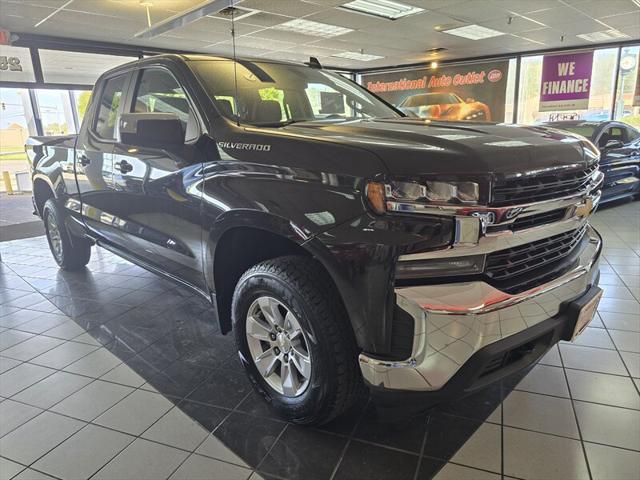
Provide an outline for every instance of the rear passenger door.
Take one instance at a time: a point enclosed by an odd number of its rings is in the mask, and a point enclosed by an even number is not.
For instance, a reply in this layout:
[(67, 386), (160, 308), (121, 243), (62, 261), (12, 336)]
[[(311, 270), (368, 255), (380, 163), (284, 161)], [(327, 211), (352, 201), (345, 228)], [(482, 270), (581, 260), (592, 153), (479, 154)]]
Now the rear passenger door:
[(202, 231), (200, 211), (200, 190), (194, 186), (199, 182), (203, 159), (198, 144), (201, 133), (200, 125), (194, 105), (172, 72), (166, 68), (158, 66), (137, 70), (132, 86), (132, 92), (127, 101), (126, 111), (130, 113), (169, 113), (177, 115), (183, 124), (186, 133), (184, 146), (177, 149), (167, 149), (135, 146), (117, 142), (114, 147), (113, 158), (113, 178), (115, 193), (116, 215), (123, 220), (123, 230), (124, 248), (147, 263), (195, 286), (204, 288), (202, 261)]
[(122, 110), (129, 80), (130, 72), (113, 75), (104, 79), (99, 83), (90, 112), (83, 124), (76, 144), (75, 171), (80, 197), (83, 219), (88, 228), (96, 234), (111, 243), (120, 242), (120, 236), (117, 218), (114, 214), (113, 149), (117, 134), (118, 119)]

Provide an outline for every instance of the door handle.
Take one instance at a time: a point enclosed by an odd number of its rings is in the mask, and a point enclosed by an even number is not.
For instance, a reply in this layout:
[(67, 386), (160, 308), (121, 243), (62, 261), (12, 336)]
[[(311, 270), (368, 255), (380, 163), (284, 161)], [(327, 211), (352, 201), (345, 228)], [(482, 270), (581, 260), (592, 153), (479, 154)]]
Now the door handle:
[(127, 173), (132, 171), (133, 170), (133, 166), (128, 162), (124, 160), (121, 161), (114, 164), (114, 168), (122, 173)]
[(79, 162), (83, 167), (88, 165), (92, 162), (91, 161), (86, 155), (80, 155), (79, 160)]

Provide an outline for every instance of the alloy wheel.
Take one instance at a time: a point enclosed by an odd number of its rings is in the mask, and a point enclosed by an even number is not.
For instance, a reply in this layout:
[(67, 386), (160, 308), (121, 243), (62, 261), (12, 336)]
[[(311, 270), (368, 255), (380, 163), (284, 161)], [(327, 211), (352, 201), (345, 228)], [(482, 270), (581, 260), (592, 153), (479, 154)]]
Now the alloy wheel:
[(62, 257), (62, 241), (60, 232), (55, 216), (51, 214), (47, 214), (47, 227), (48, 237), (53, 253), (59, 261)]
[(277, 392), (288, 397), (297, 397), (305, 391), (311, 378), (312, 364), (307, 338), (298, 320), (291, 310), (280, 301), (272, 297), (262, 296), (255, 300), (249, 308), (246, 320), (246, 336), (252, 360), (265, 381)]

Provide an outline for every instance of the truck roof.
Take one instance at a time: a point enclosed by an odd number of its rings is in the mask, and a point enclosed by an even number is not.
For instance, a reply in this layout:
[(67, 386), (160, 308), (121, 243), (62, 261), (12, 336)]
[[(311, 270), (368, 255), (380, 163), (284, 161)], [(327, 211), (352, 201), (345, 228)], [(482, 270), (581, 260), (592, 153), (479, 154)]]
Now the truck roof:
[[(233, 57), (203, 54), (160, 54), (132, 61), (114, 68), (113, 70), (132, 65), (145, 62), (156, 59), (164, 59), (188, 61), (232, 61)], [(237, 61), (268, 63), (277, 64), (297, 66), (302, 66), (304, 65), (299, 63), (252, 57), (236, 57)]]

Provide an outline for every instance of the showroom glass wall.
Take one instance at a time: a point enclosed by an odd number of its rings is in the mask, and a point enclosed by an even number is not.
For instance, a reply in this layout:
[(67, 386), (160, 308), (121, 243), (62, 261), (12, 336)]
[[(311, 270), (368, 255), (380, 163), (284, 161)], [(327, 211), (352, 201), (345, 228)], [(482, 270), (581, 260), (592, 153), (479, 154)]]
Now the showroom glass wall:
[[(91, 96), (91, 90), (98, 77), (107, 70), (124, 63), (138, 59), (143, 55), (116, 55), (47, 49), (40, 49), (11, 46), (0, 46), (0, 171), (9, 171), (12, 178), (16, 172), (27, 171), (29, 167), (24, 149), (25, 140), (32, 135), (63, 135), (77, 133), (79, 129)], [(0, 191), (5, 188), (4, 183), (0, 181)]]
[[(583, 110), (548, 112), (539, 112), (542, 73), (543, 55), (523, 55), (509, 58), (504, 119), (505, 123), (515, 123), (530, 124), (553, 120), (576, 119), (602, 121), (616, 119), (640, 128), (640, 90), (638, 75), (640, 60), (640, 45), (624, 45), (605, 48), (595, 48), (592, 67), (592, 78), (588, 108)], [(482, 65), (495, 59), (489, 58), (477, 61), (445, 63), (446, 66)], [(383, 69), (367, 72), (367, 74), (400, 71), (409, 71), (409, 69)], [(580, 49), (568, 49), (567, 52), (578, 52)], [(550, 55), (561, 53), (555, 50)], [(519, 59), (519, 75), (517, 64)]]
[(633, 45), (609, 48), (594, 49), (589, 103), (587, 109), (557, 112), (540, 112), (539, 108), (543, 55), (522, 56), (519, 79), (517, 123), (528, 124), (552, 120), (565, 120), (574, 119), (600, 121), (616, 119), (640, 128), (640, 97), (635, 100), (636, 106), (634, 106), (634, 95), (638, 87), (638, 65), (640, 61), (640, 46)]

